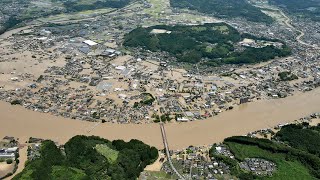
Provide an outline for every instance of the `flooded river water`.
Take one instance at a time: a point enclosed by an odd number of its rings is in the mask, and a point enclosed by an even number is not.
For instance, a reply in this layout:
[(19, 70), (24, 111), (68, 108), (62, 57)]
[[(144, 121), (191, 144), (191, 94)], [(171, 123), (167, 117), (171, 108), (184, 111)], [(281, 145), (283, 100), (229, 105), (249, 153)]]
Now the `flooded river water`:
[[(186, 123), (170, 123), (165, 125), (169, 145), (171, 149), (179, 149), (184, 148), (190, 145), (206, 145), (222, 141), (224, 138), (235, 135), (243, 135), (249, 132), (265, 128), (272, 127), (280, 123), (286, 123), (315, 112), (320, 112), (320, 89), (316, 89), (310, 92), (297, 94), (293, 96), (283, 99), (259, 101), (250, 103), (236, 107), (232, 110), (206, 120), (197, 121)], [(17, 137), (24, 141), (31, 136), (33, 137), (48, 138), (63, 143), (73, 136), (80, 134), (91, 135), (97, 135), (111, 140), (116, 139), (122, 139), (127, 140), (134, 139), (138, 139), (143, 141), (158, 148), (163, 148), (159, 124), (143, 124), (139, 125), (131, 124), (99, 124), (76, 120), (67, 119), (33, 111), (27, 110), (19, 106), (13, 106), (4, 102), (0, 102), (0, 137), (7, 135)]]

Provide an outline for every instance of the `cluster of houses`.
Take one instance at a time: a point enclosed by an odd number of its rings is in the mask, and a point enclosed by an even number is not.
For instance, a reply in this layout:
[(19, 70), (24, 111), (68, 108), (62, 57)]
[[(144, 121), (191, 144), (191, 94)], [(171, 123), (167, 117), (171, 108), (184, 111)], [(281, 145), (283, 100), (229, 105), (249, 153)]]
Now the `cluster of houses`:
[(18, 147), (11, 147), (9, 148), (0, 148), (0, 159), (14, 159), (16, 154), (18, 151)]
[[(103, 47), (104, 51), (116, 55), (111, 57), (98, 55), (76, 54), (77, 43), (98, 48), (99, 44), (93, 41), (82, 38), (73, 38), (64, 44), (48, 57), (52, 60), (57, 56), (64, 57), (65, 64), (61, 66), (56, 65), (48, 67), (41, 76), (36, 77), (29, 73), (12, 74), (12, 84), (29, 81), (25, 88), (18, 88), (11, 90), (4, 88), (0, 91), (0, 99), (10, 102), (21, 99), (21, 105), (33, 110), (71, 118), (94, 121), (99, 120), (121, 123), (150, 123), (154, 114), (169, 114), (179, 122), (184, 122), (208, 118), (227, 110), (232, 110), (233, 106), (264, 98), (279, 98), (291, 95), (297, 90), (303, 90), (302, 86), (307, 86), (309, 90), (320, 85), (318, 79), (298, 82), (294, 84), (277, 80), (278, 73), (300, 65), (297, 61), (292, 62), (288, 60), (286, 63), (275, 61), (264, 67), (254, 68), (246, 70), (231, 70), (223, 74), (211, 74), (188, 70), (178, 69), (166, 61), (154, 57), (154, 53), (150, 52), (144, 55), (139, 53), (132, 56), (123, 55), (117, 50)], [(134, 103), (140, 102), (139, 95), (145, 92), (151, 93), (156, 99), (155, 103), (134, 108)], [(302, 77), (309, 77), (317, 72), (314, 68)], [(46, 34), (53, 38), (51, 31), (45, 30)], [(42, 46), (38, 42), (32, 42), (33, 46), (37, 45)], [(301, 77), (300, 71), (295, 72)], [(42, 35), (44, 30), (40, 29)], [(27, 38), (23, 36), (20, 40)], [(305, 67), (307, 70), (311, 67)]]
[[(209, 156), (209, 152), (210, 146), (205, 146), (199, 147), (191, 146), (185, 149), (181, 150), (170, 151), (171, 157), (174, 165), (177, 170), (187, 179), (213, 179), (217, 176), (222, 175), (226, 175), (230, 174), (230, 170), (228, 165), (221, 161), (217, 160), (214, 158)], [(168, 162), (164, 162), (163, 166), (162, 166), (161, 170), (169, 174), (174, 175), (174, 173), (171, 168)], [(222, 145), (218, 147), (219, 153), (226, 154), (230, 155), (231, 154), (229, 150)]]
[(245, 161), (240, 163), (240, 167), (245, 170), (250, 171), (257, 175), (261, 175), (264, 176), (269, 175), (267, 176), (272, 176), (273, 172), (276, 170), (276, 164), (272, 162), (263, 159), (257, 158), (247, 158), (244, 160)]
[[(191, 146), (187, 148), (182, 150), (170, 151), (172, 161), (174, 166), (178, 171), (181, 174), (187, 179), (217, 179), (222, 177), (229, 178), (231, 173), (230, 166), (220, 159), (216, 159), (215, 156), (210, 156), (209, 153), (212, 153), (230, 158), (231, 159), (235, 159), (234, 155), (230, 151), (226, 145), (222, 144), (214, 145), (214, 148), (209, 151), (212, 146), (207, 146), (197, 147)], [(266, 176), (272, 176), (272, 175), (276, 169), (276, 164), (267, 160), (258, 158), (246, 158), (243, 162), (239, 162), (239, 167), (249, 172), (252, 172), (257, 175)], [(163, 164), (161, 170), (162, 171), (174, 177), (175, 173), (173, 172), (169, 163), (166, 160)], [(161, 162), (165, 160), (162, 157)]]
[(14, 137), (6, 136), (0, 141), (0, 143), (2, 146), (0, 148), (0, 159), (14, 159), (19, 150), (17, 141), (16, 141)]

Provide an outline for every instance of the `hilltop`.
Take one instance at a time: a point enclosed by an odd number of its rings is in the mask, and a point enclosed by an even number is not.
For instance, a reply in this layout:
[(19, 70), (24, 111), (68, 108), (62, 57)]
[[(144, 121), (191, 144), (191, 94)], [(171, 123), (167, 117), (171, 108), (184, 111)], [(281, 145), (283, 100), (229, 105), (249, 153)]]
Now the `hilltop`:
[[(23, 179), (35, 179), (39, 180), (44, 179), (83, 179), (136, 179), (147, 165), (154, 162), (158, 158), (158, 153), (157, 149), (137, 140), (132, 140), (129, 142), (125, 142), (122, 140), (109, 141), (105, 139), (93, 136), (76, 136), (71, 139), (60, 149), (56, 146), (54, 142), (50, 140), (45, 140), (38, 151), (40, 155), (27, 163), (24, 170), (13, 178), (14, 180)], [(37, 154), (35, 150), (30, 149), (27, 151)]]
[(236, 29), (225, 23), (217, 23), (213, 24), (208, 24), (191, 26), (187, 25), (179, 25), (173, 26), (159, 25), (145, 28), (139, 27), (125, 36), (124, 46), (131, 47), (140, 47), (146, 50), (155, 51), (164, 51), (169, 53), (181, 62), (196, 63), (205, 60), (204, 64), (215, 66), (225, 64), (237, 64), (256, 63), (270, 60), (276, 57), (283, 57), (290, 54), (290, 49), (285, 44), (278, 40), (274, 39), (259, 38), (252, 35), (239, 33)]

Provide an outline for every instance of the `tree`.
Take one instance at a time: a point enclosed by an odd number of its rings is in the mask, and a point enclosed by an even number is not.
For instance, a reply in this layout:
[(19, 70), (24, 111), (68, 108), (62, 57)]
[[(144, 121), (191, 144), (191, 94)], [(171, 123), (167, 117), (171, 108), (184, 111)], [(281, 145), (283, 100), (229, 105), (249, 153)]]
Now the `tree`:
[(13, 160), (11, 159), (7, 159), (6, 162), (8, 164), (12, 164)]
[(22, 101), (20, 100), (13, 100), (11, 103), (11, 105), (22, 105)]
[(160, 118), (162, 122), (166, 122), (167, 119), (165, 114), (163, 114), (163, 116), (162, 114)]
[(133, 108), (137, 108), (139, 105), (139, 103), (138, 102), (134, 102)]

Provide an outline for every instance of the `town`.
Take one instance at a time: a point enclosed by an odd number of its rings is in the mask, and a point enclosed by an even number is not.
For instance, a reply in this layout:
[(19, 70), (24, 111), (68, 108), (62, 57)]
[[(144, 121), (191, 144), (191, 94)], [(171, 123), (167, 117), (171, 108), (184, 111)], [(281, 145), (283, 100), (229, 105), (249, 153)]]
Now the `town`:
[[(246, 21), (234, 19), (228, 22), (241, 32), (247, 32), (264, 37), (285, 39), (293, 48), (292, 56), (284, 58), (278, 58), (270, 62), (254, 65), (224, 65), (220, 67), (215, 67), (177, 62), (170, 54), (163, 52), (142, 51), (141, 49), (125, 49), (122, 45), (124, 35), (139, 25), (167, 24), (171, 25), (180, 24), (202, 24), (208, 22), (221, 22), (213, 18), (198, 13), (173, 9), (163, 12), (159, 12), (163, 18), (148, 14), (154, 7), (147, 1), (139, 1), (133, 5), (117, 11), (95, 17), (93, 22), (84, 20), (77, 24), (67, 21), (54, 24), (43, 24), (35, 22), (28, 28), (19, 31), (1, 43), (0, 94), (0, 99), (15, 105), (21, 105), (30, 110), (76, 119), (91, 121), (121, 123), (150, 123), (162, 121), (183, 122), (205, 119), (219, 114), (224, 111), (231, 110), (239, 104), (265, 99), (284, 98), (298, 92), (309, 91), (319, 86), (319, 50), (301, 45), (294, 38), (295, 32), (288, 33), (288, 27), (283, 25), (268, 27), (262, 24), (252, 24), (248, 26)], [(263, 47), (265, 42), (255, 42), (246, 38), (239, 46)], [(319, 43), (319, 39), (314, 39), (311, 35), (306, 42)], [(179, 19), (189, 13), (192, 18)]]
[[(232, 176), (231, 164), (226, 164), (226, 159), (230, 159), (235, 161), (241, 169), (259, 176), (267, 176), (271, 177), (277, 170), (277, 165), (273, 162), (266, 159), (251, 157), (253, 158), (245, 158), (244, 160), (239, 162), (235, 157), (226, 144), (222, 143), (217, 143), (204, 146), (190, 146), (181, 150), (170, 150), (170, 158), (171, 158), (174, 166), (180, 174), (182, 174), (184, 179), (237, 179)], [(140, 179), (152, 179), (165, 177), (167, 179), (177, 179), (177, 176), (170, 166), (165, 155), (164, 151), (161, 151), (158, 161), (150, 167), (148, 168), (141, 174)], [(280, 124), (272, 128), (258, 130), (254, 132), (251, 132), (245, 135), (249, 137), (263, 139), (275, 140), (274, 135), (281, 130), (281, 128), (290, 124)], [(320, 122), (320, 113), (314, 113), (310, 115), (293, 121), (292, 124), (307, 124), (311, 126), (319, 126)]]
[[(320, 122), (320, 113), (315, 113), (296, 119), (298, 113), (304, 115), (314, 111), (316, 106), (306, 99), (315, 99), (319, 96), (307, 94), (320, 86), (320, 22), (314, 19), (319, 17), (315, 12), (320, 7), (310, 7), (306, 10), (317, 17), (303, 18), (286, 7), (271, 0), (246, 0), (243, 9), (229, 15), (200, 9), (193, 3), (210, 7), (210, 2), (200, 1), (195, 2), (167, 0), (125, 0), (110, 2), (106, 0), (97, 1), (41, 0), (7, 0), (0, 3), (0, 99), (5, 113), (11, 114), (3, 118), (3, 127), (10, 127), (1, 129), (0, 152), (0, 180), (14, 176), (18, 179), (24, 175), (34, 174), (51, 176), (58, 175), (54, 170), (71, 171), (77, 175), (94, 179), (126, 179), (121, 177), (135, 177), (144, 180), (165, 179), (253, 179), (257, 177), (275, 178), (306, 177), (320, 178), (317, 143), (318, 136), (309, 134), (319, 132)], [(44, 142), (49, 144), (61, 161), (46, 163), (42, 158)], [(292, 116), (278, 116), (282, 105), (284, 114), (297, 110)], [(85, 155), (76, 154), (81, 147), (87, 150)], [(303, 136), (312, 143), (299, 143)], [(239, 111), (251, 105), (259, 107)], [(102, 173), (94, 173), (99, 165)], [(160, 125), (161, 136), (155, 129)], [(18, 118), (12, 114), (23, 112)], [(259, 102), (269, 102), (267, 107)], [(76, 163), (79, 157), (84, 163)], [(303, 106), (308, 110), (298, 111)], [(41, 171), (47, 168), (54, 172)], [(168, 128), (168, 139), (164, 129)], [(33, 113), (40, 113), (36, 119)], [(293, 103), (300, 105), (291, 108)], [(225, 6), (220, 1), (222, 10)], [(278, 114), (273, 116), (267, 113)]]

